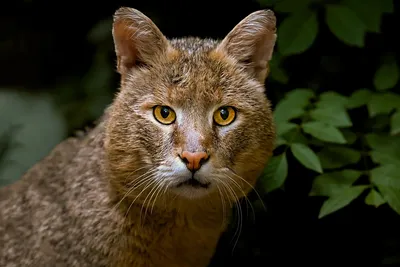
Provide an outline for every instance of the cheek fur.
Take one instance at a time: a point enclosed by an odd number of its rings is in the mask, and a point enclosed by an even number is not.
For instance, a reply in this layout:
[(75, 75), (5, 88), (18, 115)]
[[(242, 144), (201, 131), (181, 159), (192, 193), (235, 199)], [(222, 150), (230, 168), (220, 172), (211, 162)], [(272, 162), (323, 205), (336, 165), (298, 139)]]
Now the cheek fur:
[(140, 146), (143, 147), (147, 154), (153, 164), (157, 165), (158, 162), (164, 161), (168, 154), (171, 148), (169, 144), (170, 135), (171, 135), (170, 131), (163, 129), (163, 126), (156, 125), (153, 121), (149, 121), (149, 119), (145, 118), (137, 122), (137, 128), (140, 129)]
[(244, 118), (239, 126), (224, 134), (224, 136), (220, 137), (216, 146), (221, 153), (224, 161), (225, 159), (225, 164), (230, 164), (230, 167), (239, 169), (243, 168), (247, 171), (262, 169), (272, 153), (274, 135), (270, 133), (272, 128), (271, 123), (271, 114), (266, 110), (261, 112), (256, 116), (248, 118)]
[(244, 151), (248, 150), (249, 143), (252, 138), (248, 133), (245, 128), (245, 124), (242, 124), (238, 127), (232, 128), (228, 131), (222, 134), (220, 133), (226, 129), (216, 129), (216, 133), (218, 137), (215, 143), (215, 150), (219, 155), (220, 165), (230, 165), (228, 167), (232, 167), (235, 163), (235, 158)]

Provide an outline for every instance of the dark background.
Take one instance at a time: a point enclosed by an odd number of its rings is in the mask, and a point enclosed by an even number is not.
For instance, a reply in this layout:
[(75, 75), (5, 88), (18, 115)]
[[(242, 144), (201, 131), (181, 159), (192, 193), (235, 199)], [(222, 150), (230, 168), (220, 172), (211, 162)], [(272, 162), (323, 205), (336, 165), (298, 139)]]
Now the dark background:
[[(54, 97), (66, 120), (66, 127), (60, 139), (70, 135), (90, 124), (100, 115), (102, 110), (111, 100), (118, 87), (118, 76), (115, 71), (111, 27), (107, 27), (113, 13), (120, 6), (134, 7), (152, 18), (164, 34), (168, 37), (192, 36), (222, 38), (242, 19), (250, 13), (263, 7), (255, 1), (72, 1), (14, 0), (0, 3), (0, 90), (6, 91), (27, 92), (32, 95), (49, 94)], [(305, 171), (293, 160), (289, 161), (289, 176), (284, 188), (264, 196), (267, 211), (256, 208), (256, 220), (246, 217), (239, 241), (232, 252), (235, 242), (231, 242), (235, 227), (222, 238), (214, 262), (215, 266), (282, 266), (286, 264), (317, 264), (321, 266), (332, 264), (369, 264), (376, 266), (395, 264), (400, 265), (400, 216), (386, 205), (378, 208), (366, 206), (362, 200), (357, 200), (341, 210), (322, 219), (318, 219), (318, 212), (324, 199), (308, 197), (312, 179), (311, 174)], [(286, 85), (271, 79), (267, 81), (267, 93), (274, 105), (289, 89), (300, 87), (321, 88), (349, 95), (355, 88), (372, 87), (372, 77), (383, 55), (390, 54), (398, 59), (400, 43), (398, 39), (399, 13), (399, 2), (395, 1), (395, 13), (383, 17), (381, 30), (383, 35), (369, 34), (366, 38), (366, 46), (362, 49), (347, 46), (335, 37), (324, 24), (320, 24), (319, 34), (311, 49), (286, 59), (283, 65), (290, 79)], [(100, 79), (104, 75), (108, 77), (103, 84), (90, 86)], [(100, 21), (106, 25), (93, 32)], [(286, 15), (277, 13), (278, 23)], [(258, 198), (254, 195), (250, 195), (251, 201)], [(45, 154), (32, 156), (38, 159)], [(324, 20), (321, 12), (319, 20)]]

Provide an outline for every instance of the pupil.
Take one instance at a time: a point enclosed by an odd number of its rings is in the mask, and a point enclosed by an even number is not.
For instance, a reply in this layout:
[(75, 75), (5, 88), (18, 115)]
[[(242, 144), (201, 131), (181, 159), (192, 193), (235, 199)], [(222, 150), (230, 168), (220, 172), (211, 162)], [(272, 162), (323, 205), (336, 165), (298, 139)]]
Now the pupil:
[(227, 119), (229, 115), (229, 111), (225, 108), (222, 108), (220, 111), (221, 118), (224, 120), (225, 120)]
[(166, 107), (162, 107), (161, 110), (161, 115), (164, 119), (168, 117), (170, 113), (169, 109)]

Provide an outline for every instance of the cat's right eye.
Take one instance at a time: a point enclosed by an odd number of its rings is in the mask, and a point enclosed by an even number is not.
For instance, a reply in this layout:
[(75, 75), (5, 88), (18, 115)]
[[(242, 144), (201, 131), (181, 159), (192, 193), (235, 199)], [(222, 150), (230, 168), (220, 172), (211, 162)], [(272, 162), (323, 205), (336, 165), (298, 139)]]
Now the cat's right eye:
[(175, 112), (169, 107), (168, 106), (164, 106), (158, 105), (153, 108), (153, 114), (155, 119), (162, 124), (167, 125), (172, 124), (174, 121), (175, 123), (176, 116)]
[(236, 111), (233, 107), (228, 106), (220, 107), (220, 108), (214, 112), (213, 118), (215, 123), (220, 126), (226, 126), (230, 124), (235, 120), (236, 116)]

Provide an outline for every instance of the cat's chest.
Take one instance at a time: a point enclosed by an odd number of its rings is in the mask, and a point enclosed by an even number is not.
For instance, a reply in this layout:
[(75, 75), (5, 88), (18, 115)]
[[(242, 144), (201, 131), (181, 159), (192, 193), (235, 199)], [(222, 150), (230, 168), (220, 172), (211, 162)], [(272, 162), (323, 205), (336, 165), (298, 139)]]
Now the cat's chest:
[(155, 266), (178, 267), (183, 267), (187, 266), (194, 267), (206, 267), (213, 254), (222, 230), (218, 227), (206, 227), (196, 226), (192, 224), (185, 224), (183, 225), (177, 225), (170, 229), (166, 229), (160, 236), (157, 243), (150, 252), (153, 256)]
[(146, 224), (139, 227), (132, 228), (125, 234), (126, 242), (123, 243), (129, 246), (122, 249), (129, 253), (124, 256), (128, 257), (124, 262), (140, 263), (132, 266), (173, 267), (206, 267), (215, 250), (219, 238), (221, 233), (221, 224), (215, 225), (212, 228), (211, 225), (202, 225), (201, 222), (194, 222), (185, 218), (174, 218), (174, 220), (170, 220), (161, 224)]

